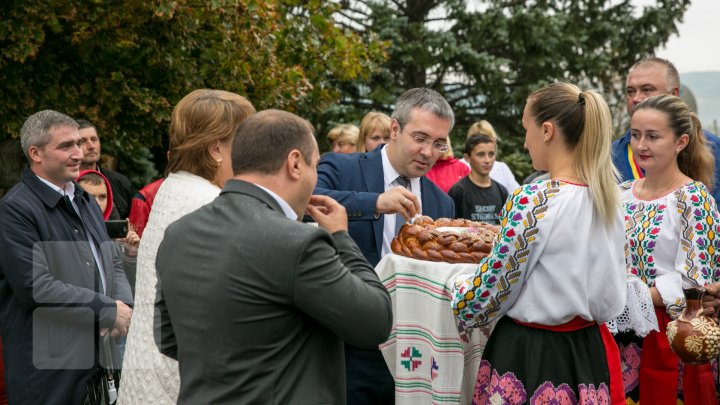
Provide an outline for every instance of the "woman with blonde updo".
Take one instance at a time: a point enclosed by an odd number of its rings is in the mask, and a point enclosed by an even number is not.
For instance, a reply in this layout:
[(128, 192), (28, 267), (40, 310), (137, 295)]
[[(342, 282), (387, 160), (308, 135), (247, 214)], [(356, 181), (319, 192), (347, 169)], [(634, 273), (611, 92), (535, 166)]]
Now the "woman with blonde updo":
[(329, 131), (327, 135), (327, 138), (332, 147), (332, 151), (338, 153), (353, 153), (357, 152), (358, 137), (359, 131), (357, 126), (350, 124), (342, 124), (336, 126)]
[(232, 177), (231, 147), (237, 128), (244, 119), (255, 112), (253, 105), (243, 97), (227, 91), (203, 89), (191, 92), (178, 103), (172, 113), (169, 135), (170, 140), (169, 161), (166, 171), (169, 175), (162, 184), (155, 198), (150, 216), (141, 241), (138, 254), (135, 305), (124, 358), (122, 380), (118, 399), (120, 404), (177, 404), (180, 381), (177, 361), (161, 354), (155, 343), (153, 329), (154, 305), (157, 280), (155, 265), (156, 254), (168, 224), (210, 202), (218, 196), (226, 181)]

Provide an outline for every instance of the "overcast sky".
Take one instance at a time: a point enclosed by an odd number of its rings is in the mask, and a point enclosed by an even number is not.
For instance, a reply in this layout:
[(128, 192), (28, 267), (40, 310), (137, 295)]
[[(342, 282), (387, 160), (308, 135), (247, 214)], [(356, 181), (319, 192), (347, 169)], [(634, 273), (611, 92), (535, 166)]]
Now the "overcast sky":
[[(672, 35), (664, 48), (656, 50), (656, 55), (670, 60), (678, 69), (680, 73), (684, 73), (704, 71), (720, 71), (720, 0), (693, 0), (685, 14), (682, 23), (678, 24), (678, 35)], [(657, 0), (631, 0), (640, 13), (642, 6), (651, 5), (655, 7)], [(483, 8), (475, 0), (468, 0), (468, 8), (474, 10)]]
[[(720, 0), (693, 0), (685, 14), (682, 23), (678, 24), (678, 35), (671, 36), (666, 47), (656, 50), (656, 56), (668, 59), (677, 67), (680, 73), (685, 73), (703, 71), (720, 71), (720, 44), (718, 40), (720, 36)], [(657, 4), (655, 0), (632, 0), (638, 6)]]

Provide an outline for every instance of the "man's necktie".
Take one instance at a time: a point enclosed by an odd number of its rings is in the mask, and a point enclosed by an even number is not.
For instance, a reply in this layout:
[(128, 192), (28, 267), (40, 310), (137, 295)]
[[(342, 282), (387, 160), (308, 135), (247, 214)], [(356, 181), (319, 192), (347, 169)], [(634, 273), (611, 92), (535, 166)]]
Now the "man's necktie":
[[(398, 176), (396, 179), (396, 183), (401, 186), (405, 187), (407, 190), (412, 191), (411, 183), (409, 179), (403, 176)], [(399, 231), (402, 226), (407, 221), (403, 218), (401, 214), (396, 214), (395, 235), (397, 235)]]

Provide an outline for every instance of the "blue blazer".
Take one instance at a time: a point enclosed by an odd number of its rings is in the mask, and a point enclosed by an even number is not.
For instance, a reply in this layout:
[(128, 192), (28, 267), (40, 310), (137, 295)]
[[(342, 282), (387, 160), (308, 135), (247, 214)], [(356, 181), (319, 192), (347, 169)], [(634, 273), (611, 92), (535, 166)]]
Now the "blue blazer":
[[(349, 221), (349, 233), (358, 245), (368, 262), (374, 266), (379, 262), (382, 248), (384, 221), (384, 215), (375, 216), (376, 203), (379, 195), (384, 192), (384, 177), (380, 147), (371, 152), (348, 154), (328, 153), (323, 156), (318, 165), (318, 181), (314, 193), (332, 197), (346, 208)], [(420, 178), (422, 201), (422, 214), (435, 219), (442, 217), (454, 218), (454, 205), (452, 199), (424, 176)]]

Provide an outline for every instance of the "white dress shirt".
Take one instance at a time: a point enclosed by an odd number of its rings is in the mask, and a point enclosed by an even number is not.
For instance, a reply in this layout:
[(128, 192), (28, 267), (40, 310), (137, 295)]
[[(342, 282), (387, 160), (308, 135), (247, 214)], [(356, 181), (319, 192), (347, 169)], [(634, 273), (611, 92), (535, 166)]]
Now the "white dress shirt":
[[(399, 186), (396, 180), (400, 175), (391, 164), (387, 156), (387, 148), (383, 147), (381, 151), (384, 179), (384, 191), (388, 191)], [(392, 251), (390, 245), (395, 235), (396, 215), (384, 215), (383, 239), (380, 259)], [(420, 202), (422, 201), (421, 196), (420, 177), (409, 178), (412, 193), (417, 197)]]

